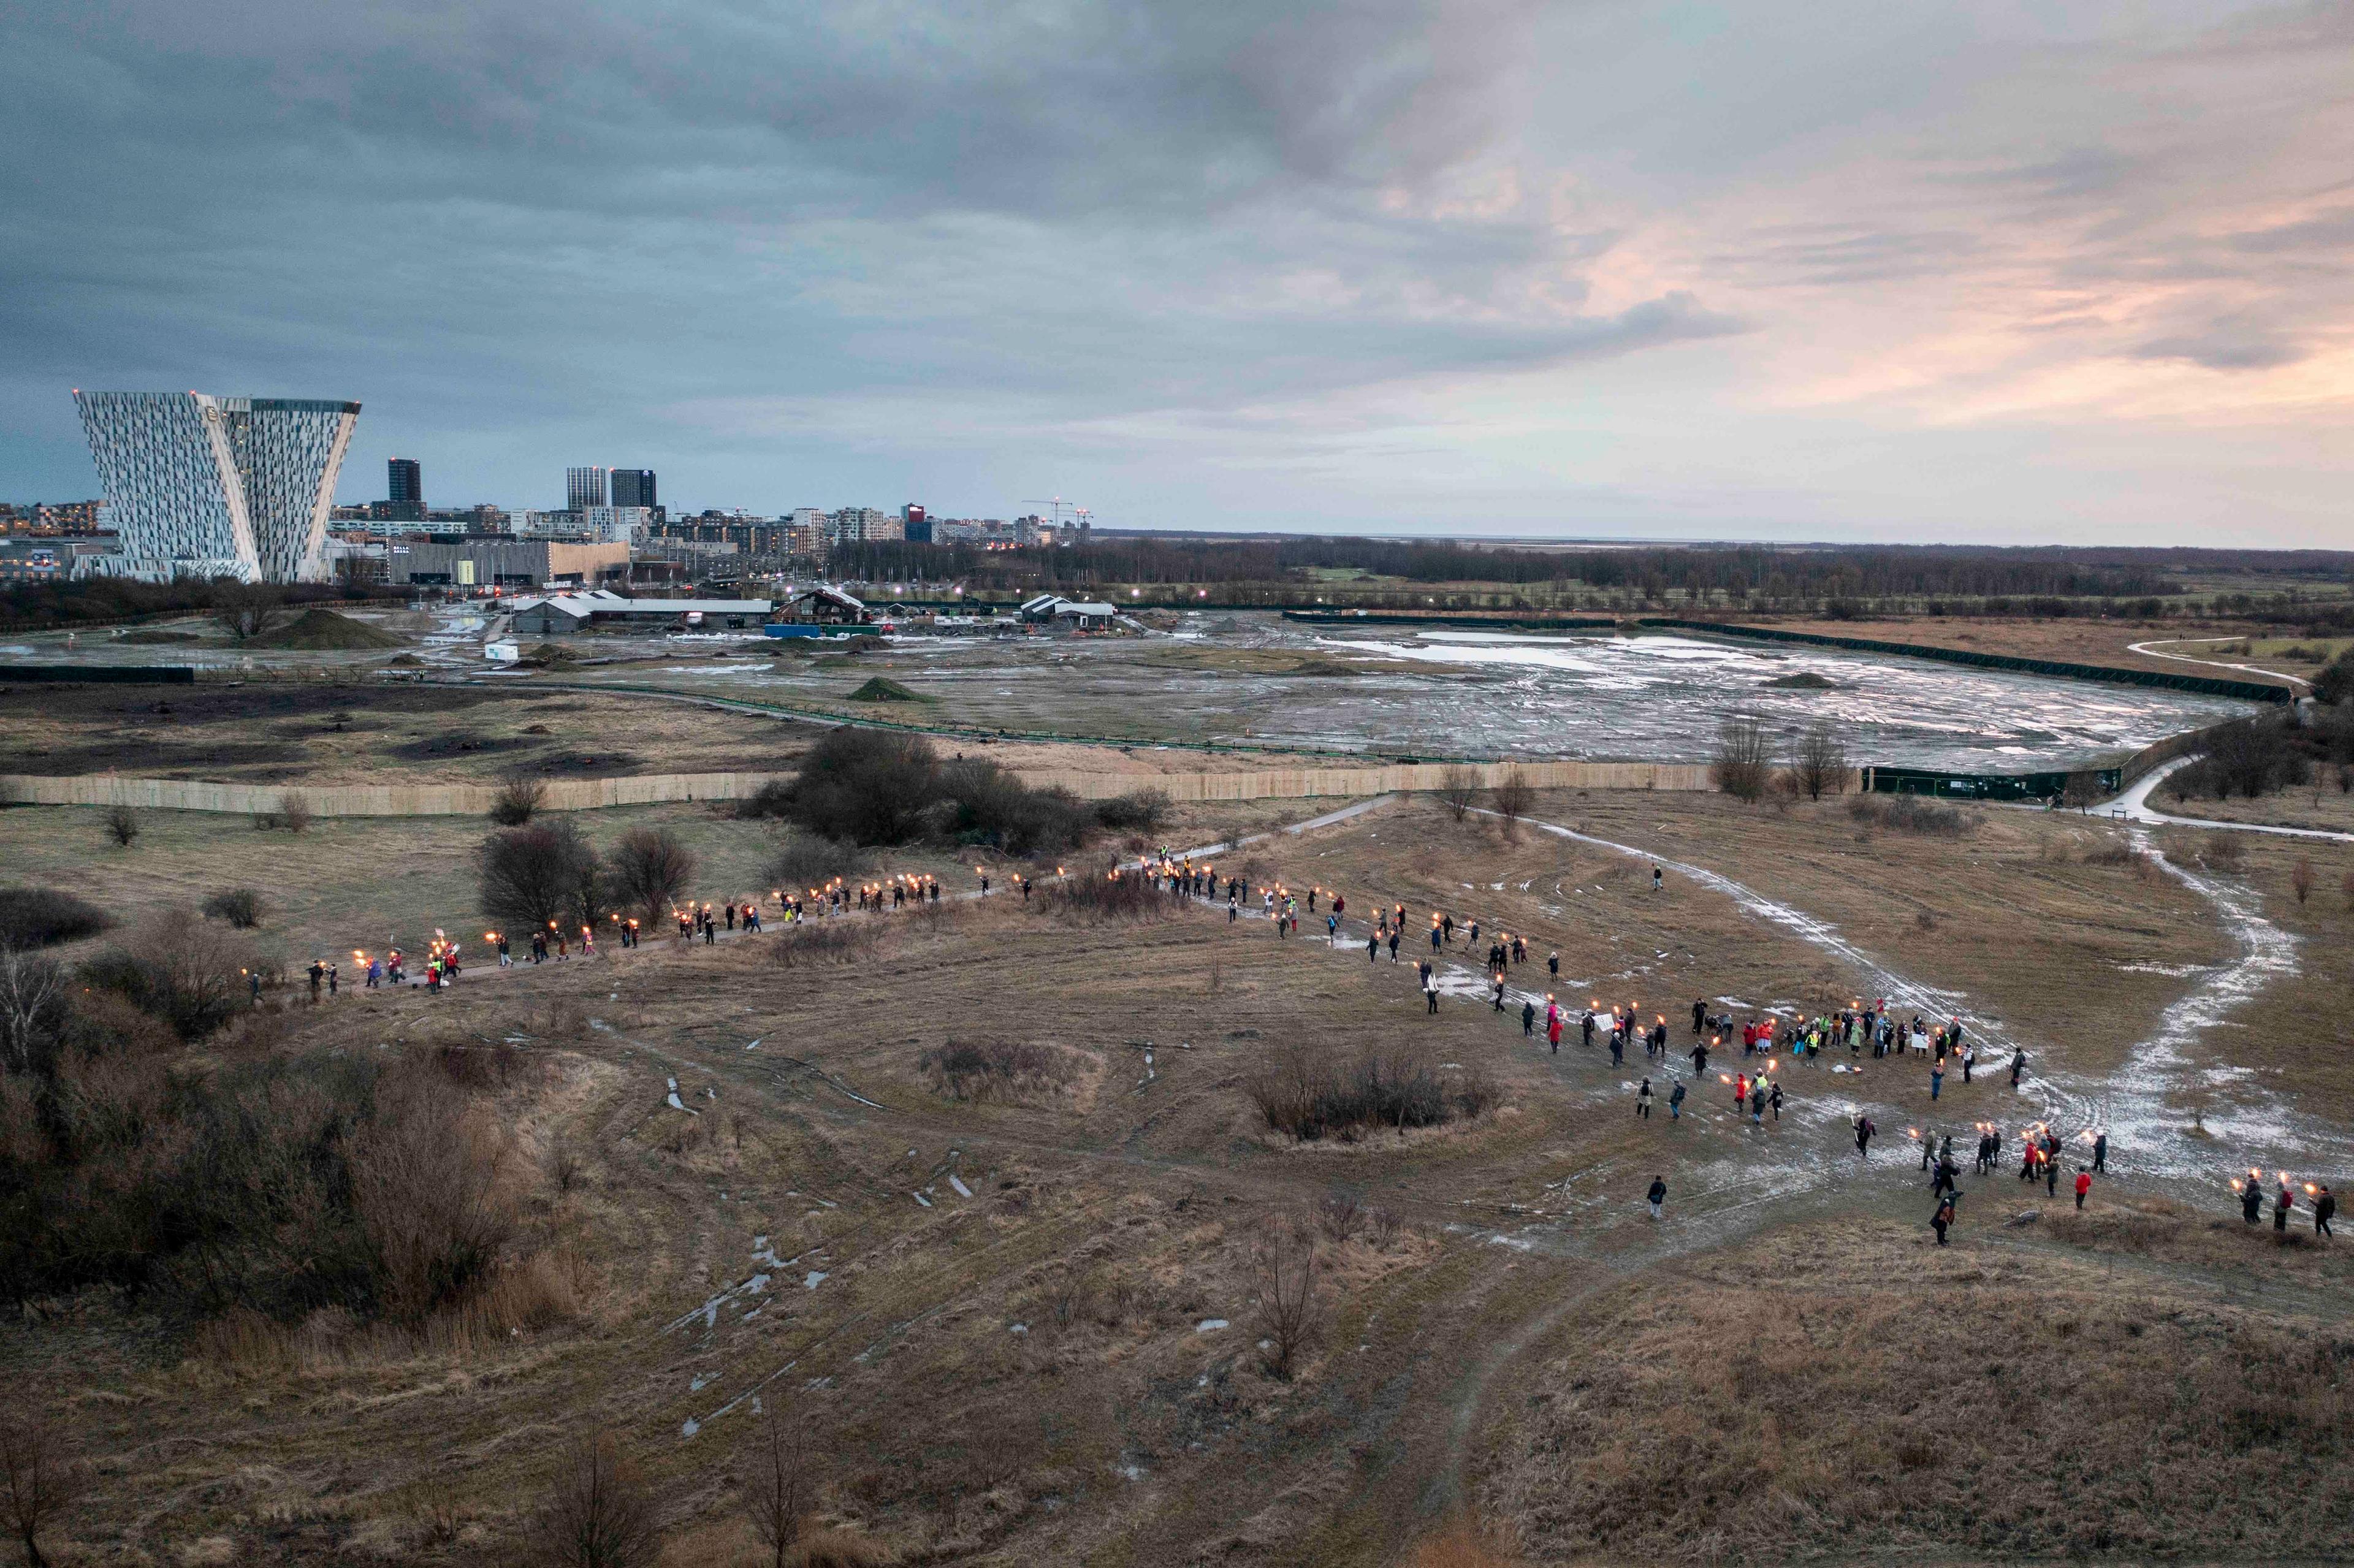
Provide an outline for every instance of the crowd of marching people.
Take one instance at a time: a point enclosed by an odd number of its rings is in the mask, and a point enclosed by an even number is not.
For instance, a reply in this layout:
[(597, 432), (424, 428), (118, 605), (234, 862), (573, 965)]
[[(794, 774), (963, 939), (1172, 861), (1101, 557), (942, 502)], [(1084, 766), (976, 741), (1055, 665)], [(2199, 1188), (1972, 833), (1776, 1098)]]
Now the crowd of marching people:
[[(1926, 1067), (1930, 1101), (1937, 1104), (1950, 1070), (1970, 1084), (1978, 1061), (1977, 1043), (1960, 1018), (1901, 1017), (1886, 1000), (1861, 1001), (1797, 1019), (1768, 1008), (1739, 1020), (1700, 997), (1690, 1003), (1691, 1046), (1673, 1048), (1666, 1014), (1594, 997), (1575, 1017), (1557, 1000), (1562, 958), (1553, 950), (1545, 958), (1547, 991), (1519, 997), (1521, 1033), (1558, 1054), (1564, 1032), (1574, 1026), (1584, 1050), (1602, 1040), (1615, 1069), (1639, 1045), (1649, 1065), (1631, 1093), (1637, 1118), (1649, 1122), (1660, 1104), (1670, 1123), (1682, 1121), (1692, 1086), (1705, 1083), (1712, 1057), (1737, 1038), (1741, 1056), (1717, 1074), (1738, 1119), (1761, 1131), (1781, 1121), (1787, 1097), (1780, 1073), (1785, 1059), (1805, 1067), (1833, 1056), (1832, 1073), (1861, 1072), (1865, 1059), (1912, 1058)], [(1337, 889), (1251, 884), (1246, 874), (1165, 851), (1112, 876), (1133, 874), (1170, 895), (1225, 906), (1229, 923), (1247, 911), (1270, 921), (1278, 938), (1296, 937), (1301, 914), (1320, 916), (1329, 944), (1338, 947), (1349, 900)], [(1429, 957), (1414, 956), (1426, 1012), (1437, 1014), (1443, 988), (1437, 962), (1461, 945), (1483, 961), (1490, 1010), (1509, 1014), (1511, 971), (1532, 961), (1526, 938), (1437, 910), (1426, 930)], [(938, 906), (943, 891), (937, 876), (913, 873), (854, 885), (840, 877), (801, 892), (771, 892), (778, 924)], [(461, 973), (460, 944), (437, 928), (417, 978), (401, 948), (354, 953), (367, 990), (412, 983), (438, 992)], [(758, 934), (766, 927), (761, 901), (748, 896), (719, 904), (686, 902), (673, 911), (680, 942), (715, 944), (721, 931)], [(1941, 1246), (1956, 1220), (1962, 1191), (1953, 1139), (1911, 1128), (1936, 1208), (1930, 1222)], [(2056, 1200), (2064, 1159), (2057, 1130), (2038, 1121), (2021, 1134), (2019, 1181), (2040, 1184)], [(567, 929), (553, 919), (527, 937), (527, 962), (541, 964), (597, 955), (595, 927)], [(1368, 962), (1401, 962), (1409, 921), (1405, 904), (1375, 906), (1364, 938)], [(2107, 1173), (2108, 1133), (2096, 1128), (2080, 1135), (2088, 1150), (2070, 1183), (2076, 1208), (2083, 1209), (2096, 1176)], [(2003, 1133), (1993, 1122), (1978, 1122), (1972, 1169), (1983, 1178), (2002, 1163)], [(2307, 1182), (2303, 1189), (2317, 1234), (2329, 1236), (2336, 1202), (2326, 1183)], [(2231, 1182), (2250, 1224), (2259, 1222), (2265, 1199), (2260, 1171)], [(315, 959), (308, 971), (312, 999), (340, 991), (339, 966)], [(2275, 1230), (2285, 1230), (2297, 1196), (2285, 1172), (2277, 1177), (2272, 1202)], [(1878, 1128), (1867, 1111), (1850, 1118), (1857, 1155), (1866, 1160)], [(640, 921), (609, 915), (610, 934), (620, 948), (641, 946)], [(503, 969), (517, 962), (507, 933), (484, 933)], [(2028, 1065), (2024, 1052), (2014, 1050), (2006, 1065), (2010, 1089), (2020, 1089)], [(1664, 1180), (1656, 1176), (1647, 1195), (1655, 1218), (1663, 1213)], [(1017, 873), (1011, 884), (1027, 903), (1034, 879)], [(991, 894), (991, 874), (977, 867), (980, 897)], [(1670, 1060), (1679, 1054), (1691, 1062), (1687, 1080)]]

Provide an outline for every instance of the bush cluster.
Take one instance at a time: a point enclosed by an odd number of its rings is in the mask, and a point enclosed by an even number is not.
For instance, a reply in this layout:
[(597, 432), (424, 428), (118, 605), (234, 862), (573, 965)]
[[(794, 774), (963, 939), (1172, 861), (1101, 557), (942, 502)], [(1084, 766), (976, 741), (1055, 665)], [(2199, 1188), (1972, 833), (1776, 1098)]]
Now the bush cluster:
[(1865, 794), (1850, 800), (1847, 811), (1855, 821), (1895, 831), (1932, 836), (1958, 837), (1967, 833), (1972, 824), (1969, 815), (1956, 808), (1937, 806), (1917, 795), (1901, 794), (1889, 795)]
[(96, 934), (111, 927), (111, 918), (96, 906), (74, 895), (53, 889), (28, 887), (0, 888), (0, 948), (33, 948), (77, 939)]
[(918, 1072), (934, 1090), (959, 1100), (971, 1102), (1014, 1101), (1048, 1097), (1071, 1082), (1077, 1075), (1069, 1055), (1053, 1047), (1023, 1041), (951, 1042), (926, 1051), (918, 1057)]
[(1367, 1054), (1352, 1060), (1299, 1050), (1272, 1059), (1246, 1080), (1245, 1090), (1267, 1127), (1305, 1142), (1331, 1136), (1351, 1139), (1373, 1129), (1430, 1127), (1482, 1114), (1495, 1100), (1491, 1085), (1476, 1072), (1448, 1082), (1426, 1063), (1405, 1053)]
[(918, 736), (844, 726), (830, 733), (807, 754), (791, 781), (773, 780), (738, 806), (739, 816), (783, 818), (821, 839), (864, 846), (903, 844), (922, 840), (992, 847), (1015, 855), (1054, 854), (1076, 848), (1098, 827), (1150, 832), (1164, 820), (1169, 801), (1157, 791), (1141, 791), (1092, 805), (1060, 789), (1033, 789), (1009, 770), (986, 759), (960, 758), (942, 762), (928, 741)]

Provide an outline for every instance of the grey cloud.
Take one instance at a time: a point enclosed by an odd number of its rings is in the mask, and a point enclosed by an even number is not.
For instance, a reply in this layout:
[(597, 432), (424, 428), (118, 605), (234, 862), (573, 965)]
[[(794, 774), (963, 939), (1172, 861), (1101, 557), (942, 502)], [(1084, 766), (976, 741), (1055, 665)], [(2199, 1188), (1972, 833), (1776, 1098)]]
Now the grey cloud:
[(2131, 358), (2183, 362), (2219, 371), (2241, 371), (2272, 369), (2307, 358), (2311, 350), (2274, 334), (2220, 325), (2202, 333), (2159, 337), (2140, 343), (2128, 351)]
[(2338, 252), (2354, 244), (2354, 207), (2343, 207), (2306, 219), (2233, 235), (2230, 241), (2234, 249), (2245, 252), (2266, 254), (2318, 249)]

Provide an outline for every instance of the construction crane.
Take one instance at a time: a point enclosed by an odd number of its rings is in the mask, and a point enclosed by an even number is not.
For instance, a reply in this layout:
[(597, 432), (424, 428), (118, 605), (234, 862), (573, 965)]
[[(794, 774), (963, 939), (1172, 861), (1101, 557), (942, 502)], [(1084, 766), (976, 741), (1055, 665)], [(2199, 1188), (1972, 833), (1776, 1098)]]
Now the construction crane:
[(1018, 504), (1049, 508), (1044, 520), (1059, 530), (1067, 513), (1075, 521), (1086, 522), (1092, 514), (1086, 509), (1057, 496), (1046, 499), (1031, 499), (1021, 501)]

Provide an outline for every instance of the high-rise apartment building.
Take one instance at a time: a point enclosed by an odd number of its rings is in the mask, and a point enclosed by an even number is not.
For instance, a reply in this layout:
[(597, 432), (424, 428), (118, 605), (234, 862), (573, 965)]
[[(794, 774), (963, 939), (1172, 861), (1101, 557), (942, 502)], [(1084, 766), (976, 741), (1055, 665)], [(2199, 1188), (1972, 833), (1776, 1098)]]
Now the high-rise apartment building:
[(635, 507), (652, 508), (657, 505), (655, 471), (644, 469), (617, 469), (610, 471), (610, 504), (616, 507)]
[(319, 580), (323, 575), (322, 546), (337, 476), (360, 408), (358, 402), (215, 397), (197, 393), (86, 393), (77, 389), (74, 397), (122, 545), (120, 572), (154, 579), (224, 576), (269, 582)]
[(567, 470), (567, 509), (573, 511), (610, 504), (607, 487), (608, 471), (602, 467), (573, 467)]
[(426, 514), (421, 484), (421, 465), (415, 460), (396, 457), (387, 461), (387, 514), (390, 519), (401, 521), (422, 521)]

